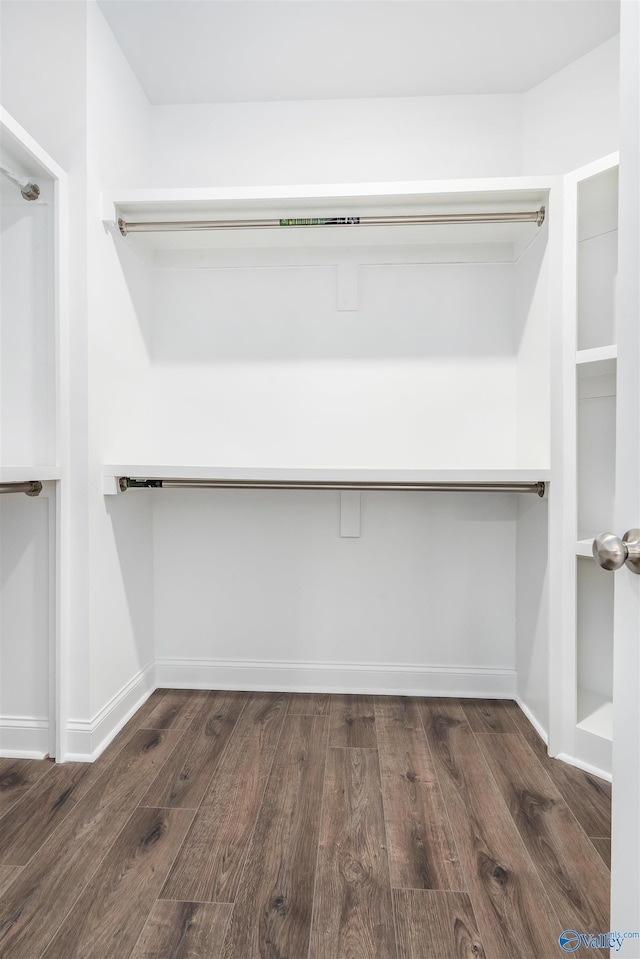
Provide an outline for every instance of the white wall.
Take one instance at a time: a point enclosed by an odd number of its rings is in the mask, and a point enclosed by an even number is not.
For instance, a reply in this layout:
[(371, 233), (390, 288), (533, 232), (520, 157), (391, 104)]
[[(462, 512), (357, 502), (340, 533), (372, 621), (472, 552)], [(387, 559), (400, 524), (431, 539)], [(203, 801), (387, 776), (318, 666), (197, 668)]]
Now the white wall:
[(619, 37), (616, 36), (526, 93), (522, 99), (522, 172), (526, 174), (566, 173), (617, 150), (619, 141)]
[(371, 180), (419, 179), (517, 174), (520, 167), (520, 104), (518, 96), (428, 97), (374, 100), (342, 100), (303, 102), (222, 104), (153, 107), (153, 142), (151, 182), (153, 186), (228, 184), (361, 182)]
[(515, 311), (517, 370), (517, 462), (520, 468), (539, 467), (543, 464), (550, 465), (550, 406), (549, 341), (550, 335), (549, 316), (550, 308), (548, 227), (544, 226), (515, 266)]
[[(148, 163), (148, 103), (97, 6), (91, 4), (87, 14), (87, 166), (89, 467), (91, 708), (92, 736), (90, 752), (98, 748), (103, 730), (121, 719), (142, 695), (153, 678), (149, 668), (153, 662), (152, 533), (150, 509), (144, 501), (135, 502), (125, 497), (106, 502), (102, 494), (102, 475), (105, 455), (125, 422), (142, 442), (150, 429), (149, 359), (146, 344), (148, 316), (148, 285), (145, 266), (127, 250), (118, 249), (101, 224), (101, 194), (111, 188), (137, 182)], [(98, 721), (107, 709), (111, 718)]]
[(514, 494), (363, 493), (360, 538), (340, 538), (340, 493), (220, 491), (165, 491), (146, 494), (154, 498), (154, 532), (156, 631), (159, 682), (246, 687), (350, 689), (436, 693), (454, 692), (512, 694), (515, 690), (514, 664), (516, 507)]
[(41, 193), (38, 202), (25, 202), (17, 189), (2, 191), (0, 198), (0, 262), (2, 270), (0, 289), (0, 335), (2, 348), (0, 352), (0, 465), (49, 464), (56, 462), (53, 359), (54, 355), (54, 316), (52, 307), (51, 270), (53, 255), (52, 185), (38, 176)]
[(155, 270), (153, 302), (154, 461), (255, 467), (412, 469), (516, 467), (516, 349), (514, 323), (514, 264), (497, 263), (392, 263), (358, 268), (358, 310), (338, 312), (335, 265), (289, 266), (285, 250), (277, 267)]
[(521, 165), (521, 103), (517, 95), (388, 98), (387, 99), (168, 106), (152, 107), (152, 163), (148, 183), (138, 185), (179, 186), (352, 182), (504, 175), (518, 175)]
[(516, 530), (516, 646), (517, 692), (520, 701), (544, 733), (549, 733), (549, 617), (548, 594), (548, 500), (541, 501), (536, 497), (521, 496), (518, 500)]
[(329, 101), (159, 106), (152, 107), (152, 153), (149, 174), (137, 186), (184, 186), (342, 182), (563, 173), (618, 149), (618, 40), (617, 36), (522, 95), (447, 96)]
[(0, 35), (1, 53), (0, 98), (4, 107), (58, 163), (69, 175), (82, 176), (86, 146), (86, 5), (72, 0), (58, 0), (54, 3), (43, 0), (4, 0), (0, 5)]
[(0, 755), (22, 754), (42, 757), (49, 752), (49, 640), (51, 623), (50, 592), (50, 544), (51, 512), (55, 503), (44, 495), (34, 498), (18, 494), (3, 496), (0, 511)]

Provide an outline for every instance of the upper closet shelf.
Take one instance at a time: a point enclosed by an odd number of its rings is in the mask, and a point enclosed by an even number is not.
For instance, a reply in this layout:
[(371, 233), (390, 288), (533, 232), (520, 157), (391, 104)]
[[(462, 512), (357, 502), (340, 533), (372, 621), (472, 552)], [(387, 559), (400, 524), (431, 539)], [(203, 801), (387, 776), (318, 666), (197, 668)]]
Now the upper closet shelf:
[(38, 481), (42, 482), (59, 480), (61, 477), (60, 467), (55, 465), (21, 465), (15, 466), (0, 466), (0, 483), (18, 483), (34, 481)]
[[(209, 249), (414, 246), (459, 245), (495, 245), (515, 259), (537, 234), (547, 214), (551, 178), (511, 178), (498, 180), (427, 181), (262, 188), (233, 188), (124, 191), (104, 201), (103, 218), (122, 242), (137, 246), (141, 251)], [(387, 217), (453, 217), (455, 222), (389, 223)], [(200, 229), (203, 221), (224, 221), (222, 228)], [(166, 223), (195, 224), (195, 228), (167, 229)], [(272, 221), (272, 226), (246, 225), (245, 221)], [(140, 224), (164, 223), (160, 229), (139, 228)], [(294, 222), (305, 219), (328, 222), (301, 225)], [(383, 218), (376, 224), (366, 222), (367, 218)], [(514, 214), (526, 214), (525, 219), (511, 219)], [(489, 216), (490, 222), (475, 220)]]
[(163, 480), (213, 481), (284, 483), (314, 483), (335, 484), (336, 488), (342, 484), (347, 488), (351, 485), (391, 484), (395, 486), (417, 484), (530, 484), (549, 482), (550, 470), (516, 469), (476, 470), (455, 469), (451, 470), (315, 469), (265, 469), (229, 467), (145, 464), (141, 465), (122, 464), (104, 466), (104, 495), (112, 495), (121, 491), (119, 483), (120, 477), (130, 477)]

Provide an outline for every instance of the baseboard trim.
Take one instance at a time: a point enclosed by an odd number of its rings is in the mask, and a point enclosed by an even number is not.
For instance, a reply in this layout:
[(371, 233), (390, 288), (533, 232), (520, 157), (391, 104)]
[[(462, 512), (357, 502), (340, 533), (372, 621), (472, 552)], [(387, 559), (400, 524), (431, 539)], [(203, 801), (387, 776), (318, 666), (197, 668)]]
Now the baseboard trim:
[(49, 723), (47, 718), (35, 717), (0, 716), (0, 757), (7, 758), (44, 759), (49, 753)]
[(407, 664), (287, 662), (279, 661), (238, 661), (223, 659), (156, 659), (156, 686), (164, 688), (195, 688), (257, 691), (376, 694), (386, 695), (449, 696), (491, 698), (515, 698), (516, 684), (516, 670), (481, 667), (431, 666)]
[(548, 733), (539, 722), (531, 710), (521, 698), (516, 697), (516, 702), (519, 707), (546, 745), (548, 745)]
[(559, 753), (554, 758), (573, 766), (581, 770), (604, 780), (608, 782), (612, 782), (612, 773), (577, 758), (564, 753)]
[(156, 687), (155, 664), (151, 663), (139, 672), (90, 720), (69, 720), (67, 727), (67, 749), (63, 761), (92, 762), (99, 757), (104, 750), (146, 700)]
[(67, 749), (63, 761), (94, 762), (156, 688), (224, 689), (254, 691), (339, 693), (496, 698), (515, 698), (516, 670), (481, 667), (431, 666), (408, 664), (301, 663), (297, 662), (213, 660), (195, 659), (159, 659), (139, 672), (90, 720), (71, 719), (67, 727)]

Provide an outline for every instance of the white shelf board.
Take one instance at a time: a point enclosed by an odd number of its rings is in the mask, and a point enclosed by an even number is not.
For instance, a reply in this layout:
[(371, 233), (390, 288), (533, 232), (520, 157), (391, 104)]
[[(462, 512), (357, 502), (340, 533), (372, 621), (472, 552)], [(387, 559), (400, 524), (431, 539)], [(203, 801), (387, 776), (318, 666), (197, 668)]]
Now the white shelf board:
[(592, 548), (593, 544), (593, 537), (588, 539), (578, 540), (576, 543), (576, 555), (582, 557), (593, 558)]
[(39, 481), (43, 482), (59, 480), (61, 477), (61, 471), (58, 465), (45, 464), (47, 465), (22, 465), (0, 466), (0, 483)]
[(576, 728), (610, 741), (613, 739), (613, 703), (605, 697), (592, 691), (584, 689), (578, 689), (578, 714), (579, 720)]
[(147, 212), (182, 211), (196, 213), (223, 209), (234, 210), (239, 205), (255, 210), (271, 208), (274, 202), (288, 201), (298, 206), (307, 201), (319, 202), (348, 199), (368, 203), (374, 198), (385, 202), (402, 201), (413, 203), (417, 199), (431, 198), (433, 202), (445, 203), (471, 199), (477, 202), (543, 202), (555, 181), (553, 177), (504, 177), (442, 180), (349, 182), (345, 183), (246, 186), (242, 187), (131, 189), (103, 197), (103, 219), (113, 219), (114, 206), (129, 214)]
[(608, 375), (613, 375), (616, 373), (617, 361), (617, 345), (608, 345), (606, 346), (583, 350), (576, 351), (576, 362), (577, 374), (579, 378)]
[(105, 465), (104, 470), (105, 493), (116, 493), (116, 478), (124, 476), (160, 479), (201, 479), (330, 482), (414, 483), (418, 482), (437, 483), (549, 482), (551, 475), (550, 469), (446, 470), (336, 469), (249, 468), (176, 464), (148, 464)]
[(129, 190), (103, 199), (103, 221), (114, 229), (118, 239), (134, 244), (142, 252), (171, 249), (357, 246), (460, 244), (511, 244), (517, 253), (529, 244), (539, 230), (535, 223), (434, 225), (428, 226), (280, 227), (272, 229), (145, 233), (121, 237), (115, 225), (119, 216), (128, 221), (310, 217), (325, 216), (353, 216), (458, 212), (533, 211), (547, 204), (553, 178), (509, 178), (497, 180), (416, 181), (205, 189)]
[(22, 175), (38, 177), (44, 175), (49, 175), (66, 182), (66, 174), (50, 156), (40, 146), (30, 135), (4, 108), (0, 106), (0, 132), (3, 155), (6, 153), (8, 159), (15, 157), (19, 167), (16, 171)]

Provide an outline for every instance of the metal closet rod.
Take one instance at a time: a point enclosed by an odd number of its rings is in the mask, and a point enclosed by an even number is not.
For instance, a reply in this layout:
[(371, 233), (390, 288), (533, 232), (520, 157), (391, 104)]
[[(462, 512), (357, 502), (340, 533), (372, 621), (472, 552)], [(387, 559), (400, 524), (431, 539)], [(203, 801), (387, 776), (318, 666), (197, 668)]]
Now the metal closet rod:
[(326, 481), (280, 480), (186, 479), (163, 479), (132, 477), (120, 477), (118, 481), (120, 490), (124, 492), (128, 489), (210, 489), (301, 490), (372, 491), (490, 492), (511, 492), (534, 493), (540, 497), (544, 497), (546, 486), (544, 482), (458, 482), (446, 483), (424, 482)]
[(19, 188), (24, 199), (30, 201), (38, 199), (40, 195), (40, 189), (37, 184), (20, 177), (5, 167), (0, 166), (0, 173), (10, 180)]
[(117, 220), (120, 232), (124, 237), (131, 233), (259, 229), (269, 229), (294, 227), (430, 225), (478, 223), (498, 223), (533, 222), (540, 226), (544, 223), (546, 212), (544, 205), (536, 211), (489, 213), (469, 213), (326, 217), (251, 219), (166, 221), (125, 221), (122, 217)]
[(11, 493), (24, 493), (28, 496), (34, 497), (39, 495), (42, 490), (42, 483), (39, 481), (28, 481), (24, 482), (14, 482), (0, 483), (0, 494)]

